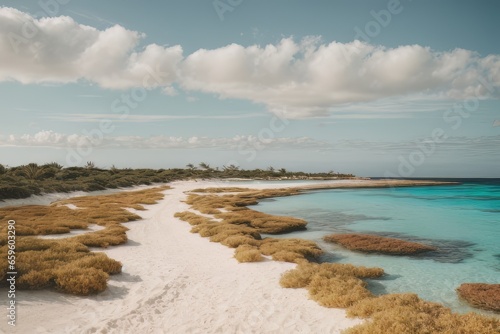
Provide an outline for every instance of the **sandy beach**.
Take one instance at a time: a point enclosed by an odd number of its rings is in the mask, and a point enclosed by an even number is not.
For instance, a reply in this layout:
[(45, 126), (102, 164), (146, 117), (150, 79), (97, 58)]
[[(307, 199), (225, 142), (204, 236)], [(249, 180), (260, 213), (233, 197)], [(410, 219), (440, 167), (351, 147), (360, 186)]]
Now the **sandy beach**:
[[(123, 262), (123, 274), (111, 276), (108, 289), (99, 295), (87, 297), (78, 297), (50, 291), (19, 291), (17, 295), (18, 319), (16, 327), (8, 327), (5, 321), (1, 323), (0, 330), (9, 333), (284, 333), (288, 332), (309, 333), (335, 333), (359, 323), (359, 320), (346, 318), (344, 310), (323, 308), (308, 298), (306, 289), (284, 289), (279, 286), (280, 275), (296, 264), (271, 261), (256, 263), (238, 263), (233, 257), (234, 250), (189, 232), (190, 226), (174, 217), (174, 213), (188, 209), (188, 205), (182, 202), (185, 197), (184, 192), (196, 188), (227, 186), (227, 182), (207, 181), (183, 181), (171, 183), (172, 189), (164, 191), (165, 197), (159, 204), (148, 206), (147, 211), (136, 212), (144, 218), (139, 221), (127, 223), (129, 240), (126, 245), (109, 248), (105, 251), (110, 257)], [(275, 188), (277, 185), (247, 184), (251, 188)], [(281, 187), (293, 185), (284, 182)]]

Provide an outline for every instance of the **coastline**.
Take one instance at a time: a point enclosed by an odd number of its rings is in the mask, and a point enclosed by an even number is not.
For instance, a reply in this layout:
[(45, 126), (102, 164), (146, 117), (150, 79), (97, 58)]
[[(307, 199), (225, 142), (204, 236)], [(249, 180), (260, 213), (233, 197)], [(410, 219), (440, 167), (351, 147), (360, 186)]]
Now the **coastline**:
[[(189, 232), (190, 225), (173, 217), (174, 213), (188, 209), (188, 204), (181, 202), (186, 197), (185, 192), (196, 188), (223, 187), (229, 183), (214, 181), (181, 181), (168, 184), (174, 188), (164, 191), (165, 198), (155, 205), (147, 206), (147, 211), (137, 212), (144, 220), (127, 223), (129, 240), (128, 244), (110, 248), (103, 252), (123, 263), (123, 273), (110, 278), (108, 290), (98, 295), (84, 298), (65, 295), (49, 291), (20, 291), (19, 296), (19, 322), (13, 333), (47, 333), (55, 331), (89, 333), (119, 332), (124, 330), (150, 332), (161, 327), (166, 332), (282, 332), (286, 331), (338, 333), (343, 329), (359, 324), (361, 320), (346, 318), (344, 310), (321, 307), (307, 297), (305, 289), (284, 289), (279, 286), (279, 279), (282, 273), (295, 267), (295, 264), (267, 260), (263, 262), (240, 264), (233, 258), (233, 250)], [(349, 180), (339, 180), (328, 184), (295, 186), (294, 182), (283, 182), (282, 188), (297, 188), (301, 190), (344, 188), (349, 187)], [(383, 186), (380, 181), (351, 181), (351, 188)], [(276, 184), (249, 184), (244, 187), (256, 189), (276, 188)], [(391, 186), (410, 186), (407, 180), (400, 184)], [(437, 183), (433, 182), (417, 185), (432, 185)]]
[[(344, 310), (323, 308), (307, 297), (307, 291), (300, 289), (284, 289), (279, 286), (279, 279), (282, 273), (293, 268), (295, 264), (270, 261), (240, 264), (233, 257), (233, 250), (189, 232), (190, 225), (173, 217), (174, 213), (188, 209), (188, 205), (182, 202), (186, 196), (184, 192), (197, 188), (220, 187), (219, 183), (211, 181), (181, 181), (168, 184), (174, 189), (164, 191), (165, 197), (158, 204), (147, 206), (147, 211), (137, 212), (144, 219), (124, 224), (130, 229), (127, 233), (129, 240), (127, 244), (93, 251), (102, 251), (110, 257), (123, 263), (123, 272), (110, 278), (107, 290), (95, 296), (81, 297), (67, 295), (52, 291), (18, 291), (18, 321), (16, 327), (8, 328), (6, 322), (0, 323), (0, 329), (12, 333), (43, 333), (66, 332), (90, 333), (123, 332), (154, 332), (159, 328), (169, 333), (266, 332), (328, 332), (337, 333), (362, 321), (346, 318)], [(253, 188), (273, 188), (274, 186), (248, 185)]]

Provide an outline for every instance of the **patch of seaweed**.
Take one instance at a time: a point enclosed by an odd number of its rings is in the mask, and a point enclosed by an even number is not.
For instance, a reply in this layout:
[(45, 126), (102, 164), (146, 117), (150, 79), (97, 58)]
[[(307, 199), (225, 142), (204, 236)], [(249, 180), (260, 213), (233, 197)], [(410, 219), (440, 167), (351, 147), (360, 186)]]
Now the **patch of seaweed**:
[(500, 284), (471, 283), (462, 283), (458, 289), (457, 287), (457, 292), (459, 296), (475, 307), (496, 312), (500, 312)]
[(391, 255), (406, 255), (415, 254), (437, 250), (437, 248), (419, 243), (406, 241), (399, 239), (378, 236), (365, 234), (334, 234), (323, 237), (323, 239), (328, 242), (337, 243), (350, 250), (368, 253), (377, 253)]

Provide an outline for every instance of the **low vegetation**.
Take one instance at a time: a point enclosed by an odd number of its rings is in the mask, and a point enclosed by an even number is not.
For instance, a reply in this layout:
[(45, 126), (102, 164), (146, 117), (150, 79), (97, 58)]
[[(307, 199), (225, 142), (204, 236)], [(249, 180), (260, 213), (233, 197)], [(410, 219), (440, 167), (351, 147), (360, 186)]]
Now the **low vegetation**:
[(222, 168), (213, 168), (201, 162), (198, 169), (190, 163), (185, 169), (180, 168), (166, 169), (122, 169), (114, 167), (107, 169), (97, 168), (94, 163), (88, 162), (85, 167), (70, 167), (66, 168), (56, 163), (51, 163), (40, 165), (33, 163), (15, 167), (6, 167), (0, 163), (0, 200), (15, 198), (24, 198), (45, 193), (80, 191), (93, 191), (159, 183), (167, 183), (172, 181), (199, 178), (239, 178), (271, 180), (278, 179), (326, 179), (353, 178), (352, 174), (328, 173), (307, 173), (256, 169), (252, 170), (243, 170), (235, 166), (226, 166)]
[(500, 329), (500, 320), (480, 315), (475, 313), (461, 314), (452, 313), (450, 309), (438, 304), (422, 300), (415, 294), (390, 294), (372, 298), (365, 298), (347, 309), (347, 316), (365, 318), (370, 320), (345, 331), (349, 334), (377, 334), (394, 333), (453, 334), (457, 333), (464, 334), (498, 334)]
[(323, 239), (328, 242), (336, 243), (350, 250), (368, 253), (375, 253), (391, 255), (410, 255), (437, 250), (437, 248), (427, 245), (419, 243), (406, 241), (399, 239), (363, 234), (334, 234), (323, 237)]
[(457, 290), (459, 296), (475, 307), (496, 312), (500, 312), (500, 284), (469, 283), (463, 283)]
[[(169, 187), (157, 188), (109, 195), (78, 197), (56, 202), (48, 206), (0, 207), (0, 286), (6, 284), (5, 276), (8, 271), (7, 254), (7, 221), (14, 218), (16, 222), (16, 264), (18, 289), (37, 289), (54, 288), (63, 292), (79, 295), (86, 295), (100, 292), (106, 288), (108, 276), (121, 272), (122, 264), (110, 258), (103, 253), (91, 252), (88, 247), (105, 247), (127, 243), (126, 228), (121, 224), (139, 219), (138, 215), (131, 213), (128, 209), (144, 210), (143, 204), (153, 204), (164, 196), (161, 191)], [(101, 230), (60, 239), (41, 239), (36, 236), (67, 233), (74, 229), (87, 229), (92, 223), (105, 227)], [(71, 203), (75, 208), (67, 207)]]
[(298, 230), (304, 230), (307, 223), (304, 220), (291, 217), (269, 215), (264, 213), (249, 209), (248, 206), (259, 204), (257, 200), (265, 198), (295, 195), (299, 193), (297, 189), (254, 190), (238, 188), (219, 188), (230, 192), (230, 194), (212, 194), (215, 193), (222, 193), (222, 190), (213, 190), (210, 188), (204, 191), (210, 194), (201, 195), (197, 193), (193, 193), (188, 196), (186, 203), (190, 205), (193, 209), (205, 214), (213, 215), (225, 223), (246, 226), (253, 228), (259, 233), (274, 234), (285, 233)]
[(257, 247), (252, 246), (248, 244), (242, 244), (236, 248), (234, 257), (240, 262), (258, 262), (262, 260), (263, 260), (263, 258), (260, 251), (259, 251)]
[[(200, 214), (190, 211), (178, 212), (175, 216), (190, 223), (192, 227), (191, 232), (198, 233), (203, 237), (208, 237), (211, 241), (221, 243), (232, 248), (236, 248), (235, 257), (241, 262), (261, 261), (262, 255), (271, 256), (274, 260), (288, 262), (295, 262), (305, 259), (315, 259), (324, 253), (314, 242), (300, 239), (284, 239), (266, 238), (262, 239), (261, 234), (274, 234), (297, 230), (304, 229), (307, 223), (303, 220), (291, 217), (275, 216), (249, 209), (247, 206), (257, 204), (259, 199), (280, 196), (288, 196), (298, 194), (297, 189), (250, 190), (252, 189), (230, 187), (232, 188), (219, 188), (197, 189), (190, 193), (186, 201), (193, 210), (197, 210)], [(210, 214), (213, 218), (206, 217)]]
[(347, 264), (340, 264), (326, 263), (318, 264), (305, 261), (299, 263), (296, 268), (283, 274), (280, 281), (281, 286), (287, 288), (306, 288), (309, 292), (310, 297), (323, 306), (346, 308), (363, 299), (372, 296), (371, 292), (366, 288), (366, 282), (361, 278), (377, 278), (384, 275), (384, 271), (379, 268), (374, 268), (358, 267)]

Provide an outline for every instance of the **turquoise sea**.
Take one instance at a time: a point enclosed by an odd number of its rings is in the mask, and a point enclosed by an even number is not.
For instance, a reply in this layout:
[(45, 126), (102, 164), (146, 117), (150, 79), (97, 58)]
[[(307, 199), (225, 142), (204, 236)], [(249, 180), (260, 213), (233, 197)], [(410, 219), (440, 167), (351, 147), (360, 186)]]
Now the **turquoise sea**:
[[(309, 222), (307, 230), (284, 235), (279, 237), (297, 237), (317, 241), (326, 252), (323, 261), (382, 267), (387, 274), (384, 279), (369, 281), (369, 287), (375, 293), (415, 292), (425, 299), (441, 303), (459, 312), (479, 311), (470, 307), (458, 298), (455, 289), (463, 282), (500, 283), (500, 180), (490, 180), (468, 180), (458, 185), (426, 187), (330, 190), (309, 192), (302, 195), (265, 200), (253, 208), (266, 213), (299, 217)], [(378, 255), (367, 255), (349, 251), (322, 241), (324, 235), (344, 232), (361, 232), (410, 240), (437, 246), (438, 251), (410, 257), (401, 257)]]

